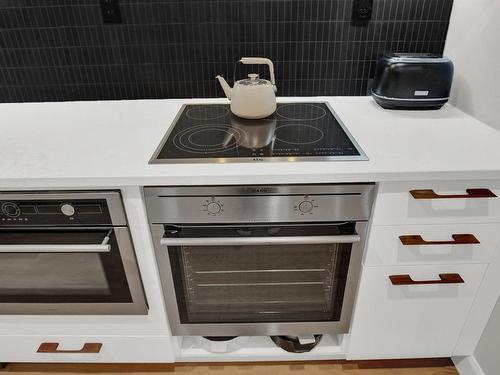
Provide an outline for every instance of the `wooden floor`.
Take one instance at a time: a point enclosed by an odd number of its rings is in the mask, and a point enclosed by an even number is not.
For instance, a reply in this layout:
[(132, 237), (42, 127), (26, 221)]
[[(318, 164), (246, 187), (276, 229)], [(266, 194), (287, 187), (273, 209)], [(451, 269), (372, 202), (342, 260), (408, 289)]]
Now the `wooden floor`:
[(70, 374), (84, 374), (121, 375), (125, 374), (144, 375), (178, 374), (183, 375), (196, 375), (200, 374), (215, 375), (282, 375), (286, 374), (299, 375), (427, 375), (459, 375), (449, 359), (433, 359), (431, 360), (372, 361), (350, 362), (342, 361), (296, 362), (241, 363), (235, 364), (228, 363), (159, 365), (145, 364), (109, 364), (101, 365), (87, 364), (83, 365), (73, 364), (9, 364), (5, 369), (0, 370), (0, 374), (4, 372), (18, 375), (55, 374), (59, 375)]

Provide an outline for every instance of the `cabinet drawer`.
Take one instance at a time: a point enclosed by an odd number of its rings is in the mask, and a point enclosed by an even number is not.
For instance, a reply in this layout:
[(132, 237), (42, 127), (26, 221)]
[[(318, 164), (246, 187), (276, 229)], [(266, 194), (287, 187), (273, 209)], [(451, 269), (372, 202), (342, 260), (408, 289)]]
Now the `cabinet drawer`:
[(170, 338), (166, 336), (89, 336), (85, 337), (67, 336), (0, 336), (0, 362), (49, 362), (98, 363), (139, 363), (143, 362), (160, 363), (173, 362), (173, 353)]
[(426, 225), (373, 226), (370, 232), (365, 261), (367, 266), (457, 263), (488, 263), (500, 245), (500, 223), (474, 224), (458, 224)]
[(373, 225), (397, 225), (407, 223), (423, 224), (430, 223), (441, 223), (500, 222), (500, 181), (430, 181), (432, 182), (394, 183), (380, 183), (373, 218)]
[[(364, 267), (361, 278), (351, 331), (348, 352), (348, 359), (404, 358), (433, 357), (447, 357), (451, 355), (483, 277), (487, 264), (457, 264), (447, 265), (381, 267)], [(400, 275), (410, 275), (415, 281), (438, 281), (440, 274), (458, 274), (464, 283), (439, 284), (393, 285), (389, 277), (399, 275), (401, 280), (406, 279)], [(448, 278), (456, 283), (456, 277)]]

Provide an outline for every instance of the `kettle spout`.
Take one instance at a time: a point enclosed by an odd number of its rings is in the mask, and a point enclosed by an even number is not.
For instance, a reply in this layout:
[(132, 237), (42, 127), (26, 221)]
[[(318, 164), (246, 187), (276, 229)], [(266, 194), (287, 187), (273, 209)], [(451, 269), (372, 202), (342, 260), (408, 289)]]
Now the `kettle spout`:
[(223, 89), (225, 94), (228, 99), (231, 99), (232, 91), (232, 89), (227, 82), (222, 76), (218, 75), (217, 74), (216, 78), (219, 82)]

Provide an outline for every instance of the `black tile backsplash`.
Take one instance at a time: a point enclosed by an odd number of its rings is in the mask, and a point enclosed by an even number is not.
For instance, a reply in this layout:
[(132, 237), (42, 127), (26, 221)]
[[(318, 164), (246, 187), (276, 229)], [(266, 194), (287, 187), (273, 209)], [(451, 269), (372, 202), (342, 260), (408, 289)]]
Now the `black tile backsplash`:
[[(279, 96), (365, 95), (378, 56), (388, 51), (442, 53), (453, 0), (373, 0), (372, 20), (366, 25), (354, 25), (351, 21), (353, 0), (123, 0), (119, 1), (122, 23), (104, 24), (99, 0), (0, 0), (0, 102), (209, 97), (224, 96), (214, 77), (220, 73), (232, 81), (235, 61), (244, 56), (260, 56), (272, 58), (275, 66)], [(237, 66), (237, 78), (249, 72), (249, 67)], [(264, 67), (257, 67), (260, 74), (267, 76)]]

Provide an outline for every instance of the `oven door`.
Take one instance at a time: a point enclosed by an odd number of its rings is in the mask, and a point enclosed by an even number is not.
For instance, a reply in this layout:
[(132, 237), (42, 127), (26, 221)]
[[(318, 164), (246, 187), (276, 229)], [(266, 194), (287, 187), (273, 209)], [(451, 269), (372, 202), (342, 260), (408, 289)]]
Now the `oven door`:
[(127, 227), (63, 228), (46, 228), (0, 229), (0, 313), (29, 315), (50, 314), (58, 315), (69, 314), (73, 315), (148, 314), (142, 285), (129, 233)]
[(171, 325), (174, 335), (208, 335), (213, 336), (244, 335), (340, 333), (348, 332), (356, 287), (360, 270), (364, 236), (366, 227), (364, 223), (342, 223), (344, 224), (225, 226), (154, 226), (153, 230), (158, 237), (160, 246), (157, 252)]

